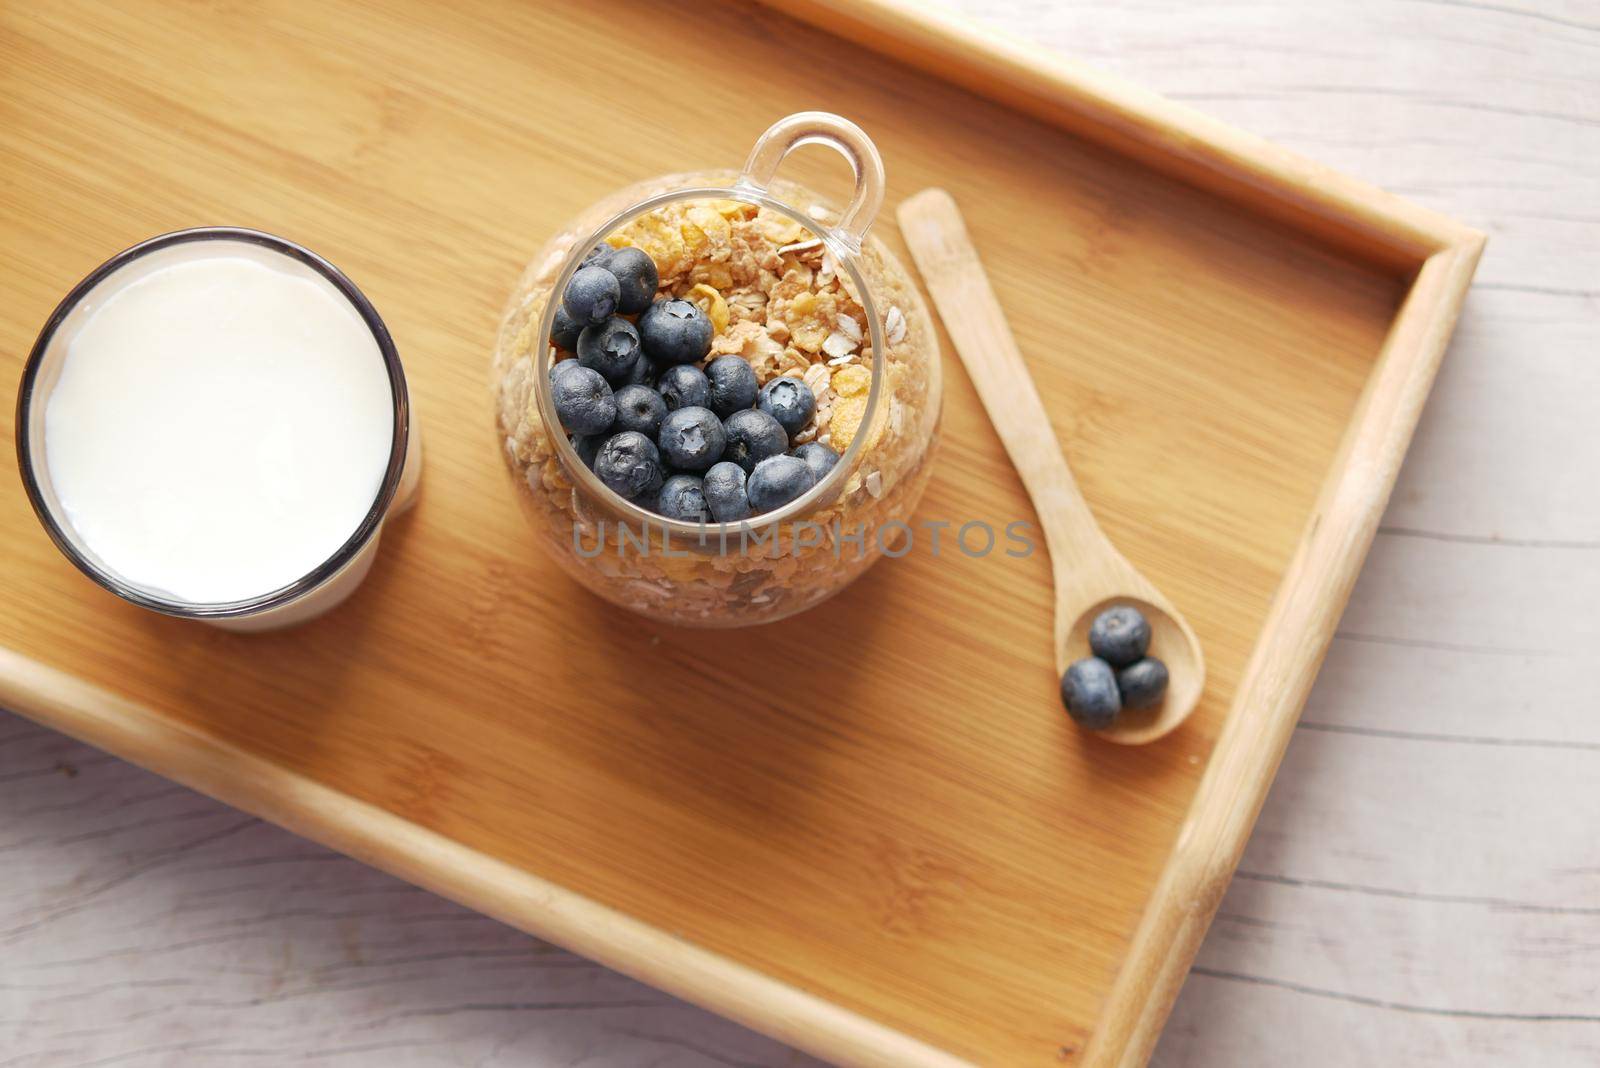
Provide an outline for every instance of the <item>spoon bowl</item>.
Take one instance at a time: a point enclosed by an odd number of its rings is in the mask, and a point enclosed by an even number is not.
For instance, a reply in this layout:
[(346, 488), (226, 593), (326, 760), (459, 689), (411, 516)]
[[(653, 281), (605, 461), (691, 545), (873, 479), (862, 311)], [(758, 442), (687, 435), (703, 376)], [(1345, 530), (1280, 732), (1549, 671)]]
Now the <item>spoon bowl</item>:
[(1101, 530), (1076, 483), (1057, 442), (1047, 414), (953, 199), (941, 189), (928, 189), (904, 201), (898, 212), (902, 232), (966, 369), (1035, 507), (1052, 563), (1055, 591), (1055, 662), (1058, 678), (1073, 662), (1091, 655), (1087, 631), (1101, 611), (1116, 604), (1132, 605), (1144, 615), (1152, 630), (1149, 654), (1165, 663), (1170, 679), (1159, 703), (1144, 710), (1125, 709), (1100, 736), (1122, 744), (1147, 744), (1174, 730), (1193, 712), (1204, 689), (1205, 672), (1202, 648), (1186, 620), (1155, 586), (1122, 556)]
[[(1166, 692), (1157, 704), (1145, 709), (1123, 708), (1113, 726), (1100, 734), (1108, 740), (1124, 744), (1142, 744), (1156, 740), (1178, 726), (1198, 702), (1204, 683), (1204, 667), (1199, 644), (1185, 620), (1161, 605), (1140, 596), (1118, 595), (1098, 600), (1068, 619), (1065, 638), (1057, 642), (1056, 661), (1057, 675), (1063, 675), (1070, 664), (1091, 654), (1087, 635), (1094, 620), (1102, 611), (1117, 605), (1130, 605), (1140, 611), (1152, 629), (1148, 655), (1161, 660), (1168, 670), (1169, 680)], [(1058, 604), (1058, 619), (1063, 608)]]

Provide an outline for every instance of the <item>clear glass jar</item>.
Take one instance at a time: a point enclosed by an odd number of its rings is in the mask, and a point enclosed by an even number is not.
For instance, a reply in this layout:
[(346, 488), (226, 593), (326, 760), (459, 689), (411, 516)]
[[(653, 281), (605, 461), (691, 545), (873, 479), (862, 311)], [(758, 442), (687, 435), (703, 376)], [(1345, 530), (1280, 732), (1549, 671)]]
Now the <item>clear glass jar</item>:
[[(855, 579), (887, 549), (894, 551), (926, 486), (939, 423), (942, 389), (936, 336), (925, 304), (906, 270), (881, 242), (867, 235), (883, 197), (883, 167), (875, 147), (859, 128), (838, 116), (812, 111), (783, 118), (760, 137), (742, 172), (706, 172), (665, 177), (633, 185), (595, 203), (549, 241), (528, 266), (507, 305), (492, 364), (497, 426), (519, 496), (562, 566), (585, 586), (616, 604), (665, 622), (696, 626), (738, 626), (774, 621), (817, 604)], [(549, 340), (560, 295), (590, 249), (602, 242), (643, 248), (657, 264), (660, 295), (684, 296), (702, 305), (716, 328), (709, 359), (734, 352), (750, 362), (761, 385), (782, 374), (802, 378), (817, 400), (817, 413), (791, 443), (819, 441), (842, 455), (812, 490), (783, 507), (739, 522), (696, 524), (667, 519), (610, 491), (588, 468), (559, 424), (549, 386), (552, 363), (566, 355)], [(786, 153), (808, 142), (829, 145), (847, 158), (855, 173), (855, 195), (842, 213), (806, 188), (775, 176)]]

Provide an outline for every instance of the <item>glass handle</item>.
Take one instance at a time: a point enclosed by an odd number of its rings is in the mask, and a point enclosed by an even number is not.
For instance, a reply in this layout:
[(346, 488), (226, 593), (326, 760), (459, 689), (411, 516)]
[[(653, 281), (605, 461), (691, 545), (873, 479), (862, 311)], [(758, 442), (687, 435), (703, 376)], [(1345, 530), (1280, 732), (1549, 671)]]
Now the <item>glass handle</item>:
[(873, 142), (856, 124), (836, 114), (815, 111), (791, 114), (773, 124), (757, 140), (743, 169), (739, 183), (764, 192), (784, 159), (794, 149), (807, 144), (821, 144), (832, 148), (848, 160), (854, 175), (854, 189), (851, 200), (833, 230), (833, 235), (853, 251), (858, 251), (882, 204), (886, 182), (882, 160)]

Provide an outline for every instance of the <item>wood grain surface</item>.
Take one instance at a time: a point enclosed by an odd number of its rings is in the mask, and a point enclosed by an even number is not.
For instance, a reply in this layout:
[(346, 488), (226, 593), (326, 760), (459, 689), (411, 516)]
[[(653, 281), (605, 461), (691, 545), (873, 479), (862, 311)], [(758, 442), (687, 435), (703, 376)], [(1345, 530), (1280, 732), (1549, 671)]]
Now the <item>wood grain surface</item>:
[[(1467, 181), (1475, 139), (1437, 134), (1414, 147), (1399, 119), (1387, 116), (1406, 151), (1367, 149), (1373, 133), (1350, 116), (1334, 159), (1308, 134), (1302, 148), (1362, 172), (1513, 235), (1532, 231), (1567, 252), (1560, 266), (1513, 248), (1489, 282), (1505, 317), (1468, 317), (1468, 371), (1452, 375), (1454, 405), (1436, 404), (1418, 457), (1292, 752), (1279, 790), (1161, 1054), (1173, 1063), (1273, 1063), (1291, 1056), (1342, 1064), (1350, 1051), (1458, 1063), (1470, 1053), (1544, 1050), (1549, 1064), (1593, 1060), (1593, 971), (1581, 947), (1591, 936), (1596, 854), (1575, 800), (1594, 788), (1593, 688), (1576, 656), (1596, 631), (1579, 592), (1594, 581), (1595, 502), (1525, 475), (1553, 455), (1593, 463), (1578, 407), (1591, 370), (1574, 357), (1593, 340), (1594, 264), (1571, 205), (1596, 188), (1576, 167), (1586, 122), (1511, 115), (1580, 100), (1586, 83), (1569, 78), (1549, 102), (1477, 103), (1507, 120), (1504, 137), (1559, 127), (1521, 154), (1556, 160), (1562, 182), (1525, 176), (1508, 160)], [(772, 1047), (584, 965), (558, 976), (517, 937), (426, 898), (18, 722), (4, 738), (7, 849), (29, 860), (21, 894), (7, 896), (6, 1016), (16, 1063), (242, 1061), (291, 1051), (354, 1062), (412, 1056), (416, 1063), (784, 1063)], [(1294, 145), (1296, 123), (1327, 129), (1327, 89), (1299, 89), (1300, 70), (1267, 64), (1265, 91), (1220, 59), (1203, 77), (1264, 96), (1289, 129), (1256, 127)], [(1582, 21), (1547, 12), (1526, 40), (1496, 22), (1481, 31), (1483, 63), (1508, 64), (1506, 38), (1529, 54), (1586, 56)], [(1155, 55), (1203, 27), (1150, 17), (1148, 53), (1115, 39), (1112, 57)], [(1106, 12), (1017, 15), (1018, 28), (1063, 24), (1077, 42)], [(1191, 66), (1170, 58), (1127, 69), (1183, 91)], [(1351, 60), (1312, 32), (1300, 51), (1327, 55), (1323, 76)], [(1257, 30), (1279, 51), (1306, 28), (1267, 22)], [(1495, 181), (1522, 186), (1518, 211), (1493, 211)], [(57, 280), (31, 261), (11, 268), (44, 295)], [(178, 938), (194, 915), (214, 908), (206, 933)], [(1459, 944), (1464, 923), (1484, 935), (1479, 952)], [(1375, 165), (1397, 154), (1414, 171), (1385, 174)], [(265, 943), (286, 959), (265, 969), (256, 947)], [(1242, 42), (1251, 24), (1240, 14), (1227, 32)], [(1404, 720), (1396, 723), (1395, 683), (1407, 694)], [(376, 1049), (413, 1040), (420, 1048), (401, 1054)], [(408, 903), (434, 918), (406, 922)], [(52, 232), (73, 219), (31, 221)], [(95, 927), (103, 907), (119, 922)], [(506, 998), (510, 986), (542, 996)]]
[[(1216, 900), (1281, 749), (1284, 704), (1310, 679), (1350, 565), (1402, 443), (1381, 435), (1348, 455), (1357, 493), (1319, 504), (1358, 414), (1417, 404), (1438, 348), (1377, 361), (1411, 279), (1383, 264), (1356, 263), (1233, 204), (867, 53), (839, 53), (814, 105), (848, 112), (875, 132), (901, 191), (940, 181), (965, 203), (1088, 496), (1112, 538), (1187, 614), (1212, 664), (1202, 707), (1167, 744), (1129, 752), (1079, 732), (1060, 714), (1045, 556), (919, 551), (875, 571), (836, 602), (785, 625), (709, 636), (654, 627), (584, 595), (535, 547), (484, 419), (484, 358), (508, 269), (575, 207), (625, 181), (689, 165), (685, 153), (729, 161), (794, 98), (758, 77), (799, 51), (844, 47), (779, 16), (720, 8), (749, 93), (719, 103), (707, 135), (685, 135), (703, 102), (654, 97), (631, 114), (611, 102), (634, 98), (613, 67), (528, 70), (512, 40), (575, 56), (600, 32), (602, 12), (483, 1), (464, 10), (429, 5), (380, 20), (356, 3), (217, 9), (60, 5), (11, 17), (8, 247), (28, 250), (5, 348), (14, 352), (73, 276), (134, 236), (212, 217), (297, 237), (347, 269), (385, 314), (406, 363), (429, 464), (420, 504), (386, 530), (382, 554), (359, 598), (314, 624), (274, 636), (232, 636), (139, 612), (86, 584), (59, 560), (16, 495), (0, 513), (13, 617), (0, 623), (4, 647), (92, 686), (8, 667), (0, 693), (89, 740), (827, 1055), (869, 1064), (972, 1062), (1054, 1063), (1077, 1052), (1106, 1064), (1150, 1041), (1209, 917), (1187, 899)], [(966, 383), (948, 390), (944, 458), (922, 515), (957, 529), (974, 519), (1000, 529), (1032, 512)], [(612, 37), (623, 69), (690, 86), (716, 53), (684, 24)], [(1234, 731), (1210, 827), (1174, 882), (1168, 862), (1214, 738)], [(570, 147), (590, 135), (590, 110), (611, 116), (609, 150), (579, 164)], [(1176, 932), (1144, 928), (1158, 889), (1187, 919)], [(946, 120), (937, 133), (900, 106), (905, 93)], [(1287, 611), (1300, 625), (1274, 631), (1266, 658), (1268, 614)], [(952, 171), (947, 146), (958, 135), (974, 163)], [(1316, 548), (1301, 544), (1316, 507), (1324, 517)]]
[(1148, 654), (1163, 666), (1163, 690), (1153, 707), (1136, 709), (1124, 703), (1112, 724), (1101, 724), (1097, 736), (1122, 744), (1150, 744), (1178, 728), (1195, 709), (1205, 689), (1204, 654), (1195, 635), (1174, 605), (1126, 560), (1106, 536), (1082, 494), (1055, 437), (1051, 421), (972, 242), (958, 205), (943, 189), (926, 189), (903, 201), (896, 215), (900, 230), (955, 351), (1030, 498), (1040, 535), (1050, 557), (1054, 591), (1053, 638), (1056, 671), (1065, 678), (1071, 664), (1084, 658), (1091, 627), (1111, 603), (1139, 610), (1147, 626)]

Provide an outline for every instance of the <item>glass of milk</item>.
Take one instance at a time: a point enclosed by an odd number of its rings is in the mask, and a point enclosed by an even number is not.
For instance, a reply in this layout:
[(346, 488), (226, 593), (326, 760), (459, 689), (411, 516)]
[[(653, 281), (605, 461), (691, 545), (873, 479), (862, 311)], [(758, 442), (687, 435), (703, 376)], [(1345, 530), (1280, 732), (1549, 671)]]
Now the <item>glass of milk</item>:
[(368, 573), (385, 519), (410, 505), (420, 477), (420, 443), (411, 422), (405, 378), (393, 341), (373, 306), (339, 269), (297, 244), (262, 232), (217, 226), (157, 236), (114, 257), (78, 284), (51, 315), (30, 354), (19, 394), (17, 444), (24, 485), (46, 530), (67, 558), (99, 585), (142, 607), (235, 630), (259, 630), (303, 622), (342, 602)]

